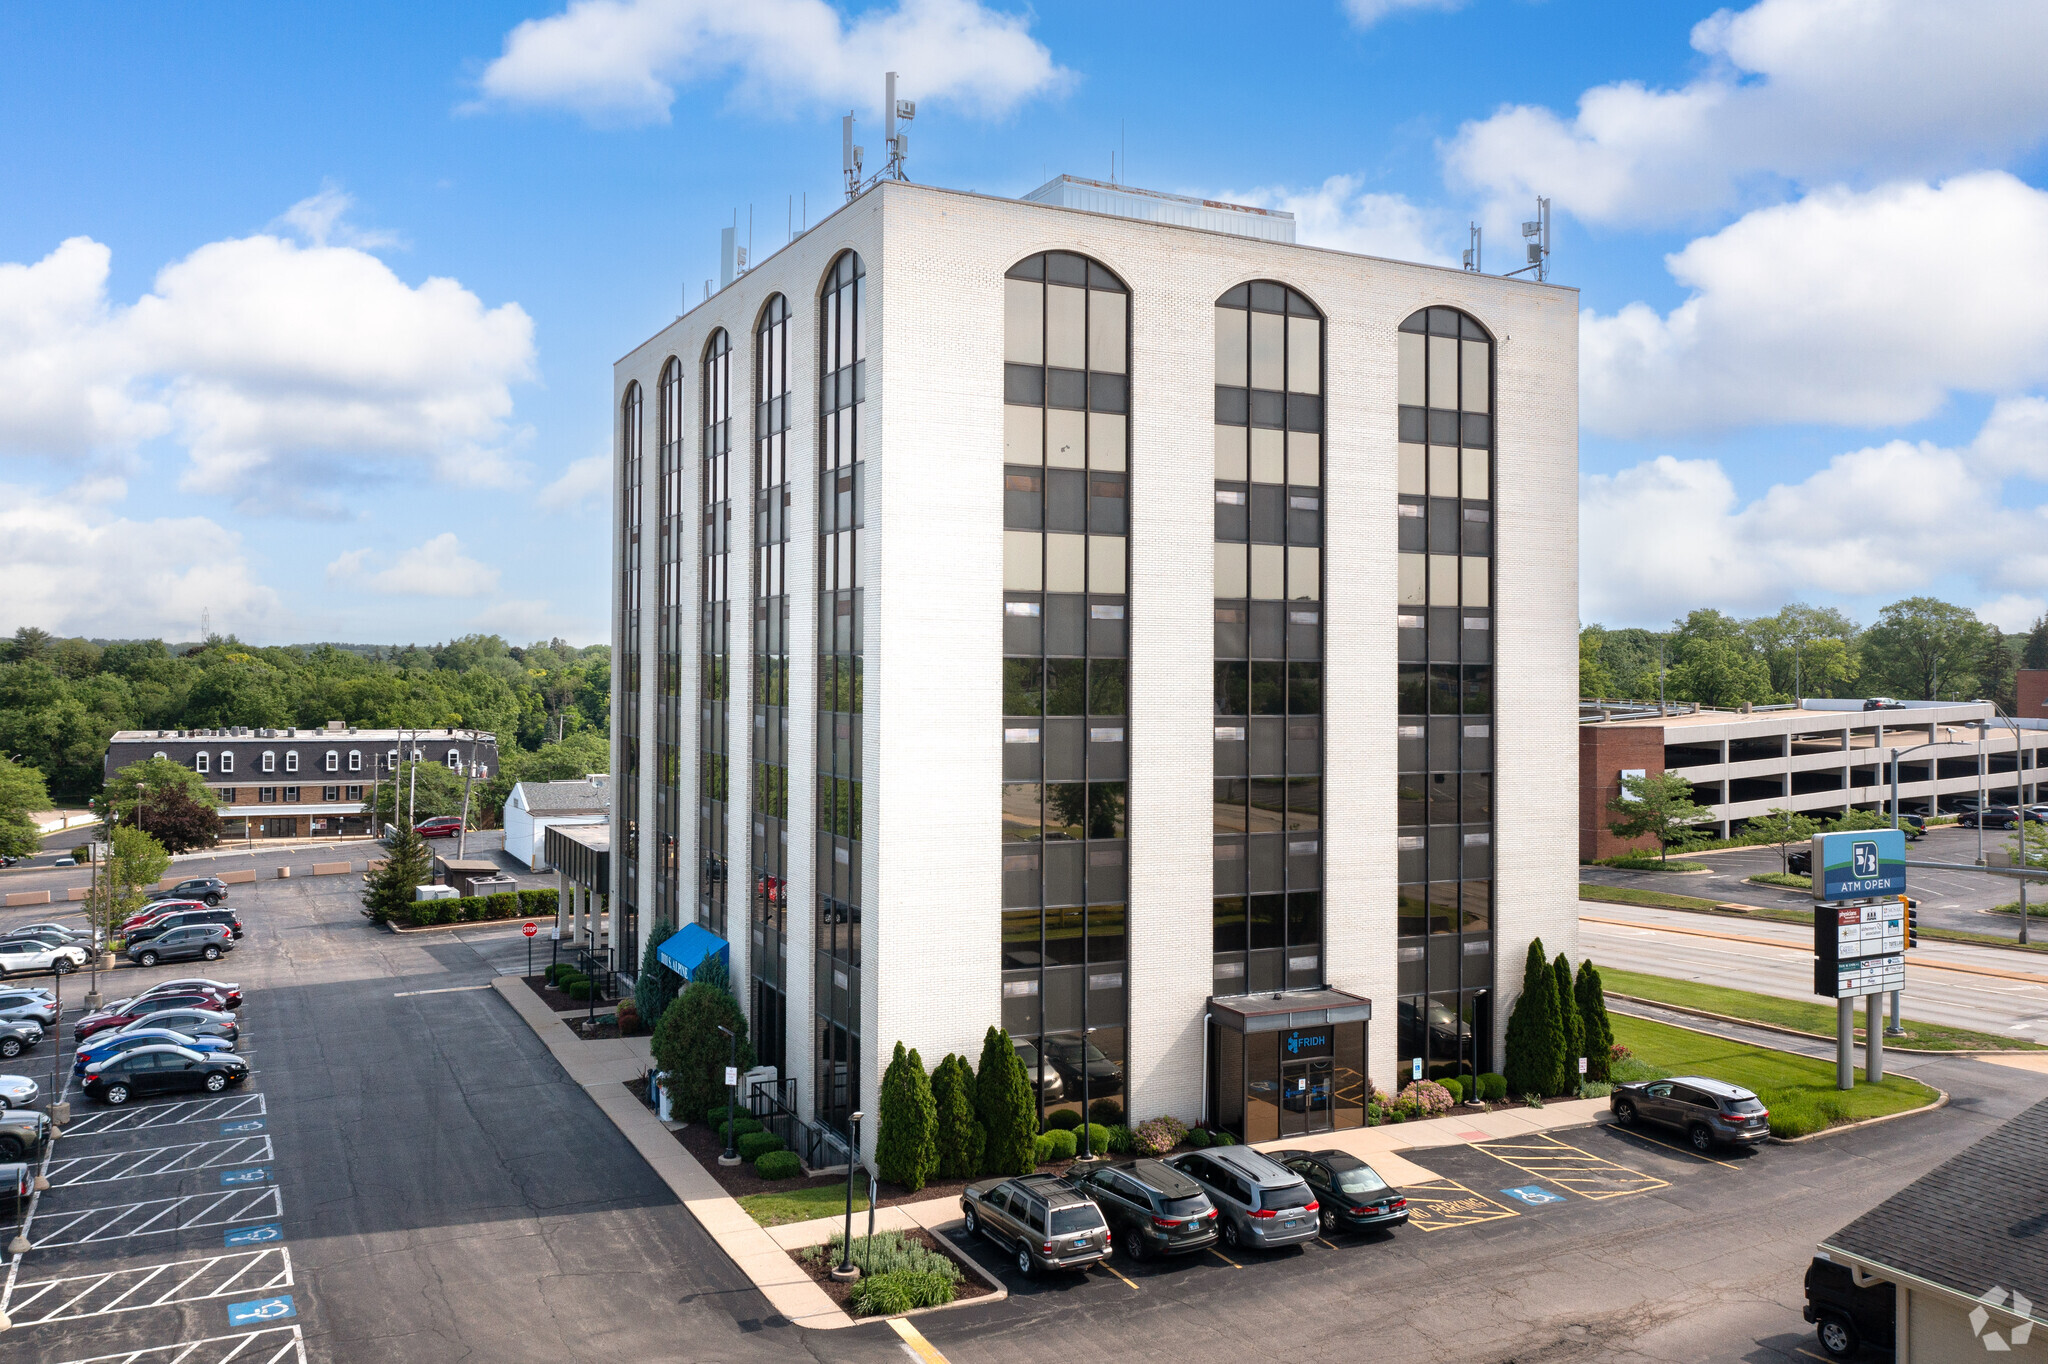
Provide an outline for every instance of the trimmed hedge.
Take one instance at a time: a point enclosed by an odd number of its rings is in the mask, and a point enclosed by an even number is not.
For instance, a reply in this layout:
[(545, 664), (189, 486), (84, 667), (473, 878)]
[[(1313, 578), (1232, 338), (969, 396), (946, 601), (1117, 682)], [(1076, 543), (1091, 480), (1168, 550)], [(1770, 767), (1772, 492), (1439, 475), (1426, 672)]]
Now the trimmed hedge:
[(1487, 1102), (1497, 1102), (1505, 1099), (1507, 1091), (1505, 1076), (1496, 1072), (1489, 1072), (1477, 1076), (1481, 1098)]
[(393, 922), (410, 927), (467, 922), (483, 922), (520, 918), (553, 918), (557, 912), (558, 892), (553, 889), (535, 889), (513, 892), (498, 892), (484, 896), (410, 902), (391, 916)]
[(802, 1171), (797, 1153), (785, 1150), (773, 1150), (760, 1155), (754, 1163), (754, 1171), (759, 1177), (769, 1180), (778, 1180), (796, 1177)]
[(740, 1135), (735, 1144), (742, 1161), (753, 1162), (763, 1155), (786, 1149), (782, 1140), (774, 1134), (766, 1131), (757, 1131)]
[(1073, 1130), (1081, 1125), (1080, 1115), (1073, 1110), (1061, 1109), (1048, 1114), (1041, 1129), (1048, 1132), (1056, 1130)]
[(706, 1121), (716, 1119), (714, 1125), (717, 1136), (722, 1141), (728, 1140), (728, 1125), (732, 1128), (731, 1137), (736, 1141), (749, 1135), (763, 1132), (765, 1128), (757, 1119), (742, 1113), (728, 1124), (724, 1116), (727, 1105), (721, 1104), (714, 1109), (706, 1110)]

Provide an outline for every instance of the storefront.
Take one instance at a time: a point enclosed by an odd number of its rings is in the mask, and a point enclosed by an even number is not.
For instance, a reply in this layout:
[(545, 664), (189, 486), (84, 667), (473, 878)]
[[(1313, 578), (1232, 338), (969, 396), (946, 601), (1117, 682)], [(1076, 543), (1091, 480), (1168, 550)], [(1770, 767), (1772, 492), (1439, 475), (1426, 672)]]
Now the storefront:
[(1367, 1031), (1372, 1011), (1371, 1000), (1336, 990), (1326, 989), (1210, 999), (1206, 1024), (1208, 1069), (1206, 1108), (1208, 1125), (1229, 1131), (1245, 1142), (1260, 1142), (1362, 1126), (1370, 1088), (1366, 1066)]

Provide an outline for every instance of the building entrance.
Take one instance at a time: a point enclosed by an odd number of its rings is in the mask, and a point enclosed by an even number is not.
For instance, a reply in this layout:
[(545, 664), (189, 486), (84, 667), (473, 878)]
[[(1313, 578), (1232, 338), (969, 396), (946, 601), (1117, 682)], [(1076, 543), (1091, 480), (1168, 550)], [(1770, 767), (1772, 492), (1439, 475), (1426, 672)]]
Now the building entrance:
[(1208, 1008), (1208, 1097), (1204, 1122), (1251, 1143), (1363, 1126), (1369, 1086), (1366, 1071), (1367, 1031), (1371, 1015), (1371, 1001), (1338, 990), (1319, 990), (1211, 998)]
[(1279, 1120), (1281, 1137), (1292, 1137), (1327, 1131), (1332, 1128), (1332, 1063), (1329, 1057), (1309, 1060), (1282, 1061), (1282, 1109)]

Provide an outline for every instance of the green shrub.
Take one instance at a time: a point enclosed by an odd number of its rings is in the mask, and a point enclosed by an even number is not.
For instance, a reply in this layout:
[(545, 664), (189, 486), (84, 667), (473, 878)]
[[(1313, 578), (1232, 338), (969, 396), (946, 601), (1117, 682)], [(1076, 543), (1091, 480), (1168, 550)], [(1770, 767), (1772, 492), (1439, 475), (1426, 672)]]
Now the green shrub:
[(1108, 1125), (1107, 1148), (1115, 1154), (1129, 1154), (1134, 1148), (1134, 1138), (1130, 1128), (1119, 1123)]
[[(707, 1111), (725, 1097), (724, 1070), (734, 1064), (743, 1075), (756, 1060), (747, 1035), (747, 1016), (730, 993), (708, 980), (694, 980), (664, 1012), (654, 1031), (650, 1050), (656, 1068), (667, 1075), (665, 1083), (674, 1101), (686, 1110)], [(734, 1043), (718, 1031), (720, 1024), (737, 1034), (736, 1056)]]
[(878, 1176), (912, 1191), (923, 1188), (938, 1168), (937, 1133), (937, 1112), (932, 1090), (920, 1057), (914, 1049), (907, 1052), (900, 1040), (882, 1080), (880, 1096), (880, 1125), (877, 1137), (875, 1162)]
[(1611, 1081), (1613, 1033), (1604, 1002), (1604, 986), (1598, 971), (1589, 960), (1582, 960), (1574, 986), (1574, 1004), (1582, 1020), (1585, 1050), (1588, 1061), (1587, 1079), (1596, 1083)]
[(973, 1074), (964, 1058), (949, 1053), (932, 1076), (932, 1090), (937, 1126), (938, 1177), (949, 1179), (971, 1179), (980, 1175), (987, 1138), (974, 1109), (975, 1084)]
[[(727, 1102), (723, 1100), (705, 1110), (704, 1118), (713, 1125), (717, 1136), (721, 1142), (728, 1140)], [(731, 1140), (766, 1130), (763, 1124), (749, 1115), (742, 1108), (731, 1122)]]
[(587, 978), (577, 977), (566, 988), (566, 993), (571, 1000), (586, 1001), (591, 998), (593, 988), (591, 983)]
[(489, 900), (497, 897), (475, 897), (464, 902), (463, 920), (468, 921), (481, 921), (494, 916)]
[(1237, 1144), (1236, 1138), (1230, 1133), (1226, 1131), (1216, 1131), (1211, 1133), (1211, 1146), (1229, 1146)]
[(1092, 1122), (1106, 1126), (1112, 1126), (1122, 1123), (1125, 1117), (1125, 1110), (1121, 1102), (1115, 1099), (1097, 1099), (1089, 1107), (1089, 1117)]
[(1610, 1097), (1614, 1086), (1607, 1082), (1581, 1081), (1578, 1092), (1578, 1097), (1582, 1099), (1596, 1099)]
[(1487, 1072), (1477, 1077), (1480, 1088), (1480, 1096), (1483, 1101), (1492, 1102), (1503, 1100), (1506, 1094), (1506, 1081), (1504, 1076), (1495, 1072)]
[(521, 912), (520, 898), (517, 892), (495, 892), (484, 897), (484, 914), (479, 917), (502, 918), (517, 917)]
[(559, 892), (554, 889), (535, 889), (516, 892), (524, 917), (553, 917), (558, 913)]
[(1610, 1068), (1610, 1081), (1616, 1084), (1633, 1083), (1664, 1078), (1666, 1072), (1635, 1057), (1631, 1056), (1614, 1059)]
[(734, 1145), (743, 1161), (756, 1162), (761, 1156), (786, 1149), (782, 1140), (774, 1134), (764, 1131), (742, 1134)]
[[(857, 1236), (853, 1242), (851, 1259), (869, 1277), (901, 1272), (937, 1274), (951, 1282), (959, 1282), (963, 1276), (958, 1266), (947, 1256), (910, 1239), (901, 1231), (883, 1231), (871, 1236)], [(806, 1248), (798, 1254), (805, 1263), (836, 1265), (844, 1259), (844, 1236), (835, 1230), (828, 1244)]]
[(1578, 1059), (1587, 1055), (1587, 1039), (1584, 1020), (1576, 1002), (1573, 974), (1566, 956), (1560, 952), (1555, 959), (1553, 966), (1556, 983), (1556, 996), (1564, 1042), (1557, 1078), (1551, 1092), (1558, 1095), (1574, 1094), (1579, 1083)]
[(656, 919), (650, 927), (634, 988), (635, 1002), (642, 1017), (650, 1027), (657, 1025), (662, 1014), (679, 993), (682, 986), (681, 976), (659, 961), (658, 948), (672, 933), (671, 926), (664, 920)]
[(957, 1291), (953, 1280), (933, 1271), (896, 1270), (864, 1277), (856, 1283), (849, 1295), (849, 1304), (855, 1315), (891, 1315), (952, 1302)]
[(1072, 1130), (1081, 1125), (1080, 1114), (1073, 1110), (1061, 1109), (1048, 1114), (1042, 1126), (1043, 1131), (1064, 1130)]
[(574, 967), (568, 963), (558, 962), (544, 968), (543, 979), (549, 986), (557, 985), (563, 976), (574, 973)]
[(1052, 1160), (1053, 1140), (1053, 1133), (1041, 1133), (1034, 1138), (1033, 1153), (1033, 1165), (1043, 1165), (1048, 1163)]
[(1383, 1109), (1376, 1103), (1367, 1103), (1365, 1111), (1365, 1121), (1367, 1126), (1378, 1126), (1384, 1119)]
[(1511, 1010), (1506, 1033), (1506, 1077), (1509, 1087), (1524, 1097), (1552, 1092), (1565, 1068), (1566, 1031), (1560, 1011), (1555, 971), (1545, 957), (1541, 940), (1536, 938), (1528, 948), (1522, 989)]
[(758, 1157), (754, 1164), (755, 1173), (763, 1179), (774, 1180), (793, 1178), (802, 1171), (797, 1153), (785, 1150), (777, 1150), (765, 1153)]
[(1186, 1134), (1185, 1141), (1188, 1146), (1198, 1149), (1206, 1148), (1211, 1144), (1209, 1133), (1201, 1129), (1193, 1129)]
[(1454, 1103), (1461, 1102), (1465, 1099), (1464, 1081), (1458, 1077), (1443, 1077), (1435, 1082), (1449, 1093)]
[(976, 1072), (976, 1110), (986, 1137), (982, 1174), (1007, 1176), (1030, 1173), (1034, 1163), (1035, 1099), (1030, 1079), (1008, 1033), (991, 1025), (985, 1034), (983, 1051)]
[(1186, 1124), (1168, 1115), (1145, 1121), (1133, 1130), (1134, 1149), (1144, 1155), (1157, 1156), (1167, 1154), (1188, 1135)]
[(1066, 1161), (1074, 1158), (1078, 1148), (1078, 1138), (1074, 1130), (1062, 1128), (1043, 1134), (1050, 1143), (1050, 1160), (1055, 1161)]
[(1090, 1123), (1077, 1130), (1077, 1134), (1085, 1131), (1090, 1154), (1099, 1157), (1112, 1152), (1114, 1148), (1112, 1144), (1111, 1129), (1103, 1124)]

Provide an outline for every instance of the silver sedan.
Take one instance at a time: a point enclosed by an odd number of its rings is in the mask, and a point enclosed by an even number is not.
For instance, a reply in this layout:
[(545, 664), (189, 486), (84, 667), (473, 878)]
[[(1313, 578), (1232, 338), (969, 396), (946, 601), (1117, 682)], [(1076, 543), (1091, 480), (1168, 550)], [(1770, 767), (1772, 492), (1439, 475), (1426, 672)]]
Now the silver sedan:
[(31, 1108), (40, 1098), (40, 1089), (36, 1082), (27, 1076), (13, 1075), (0, 1075), (0, 1108), (21, 1109)]

